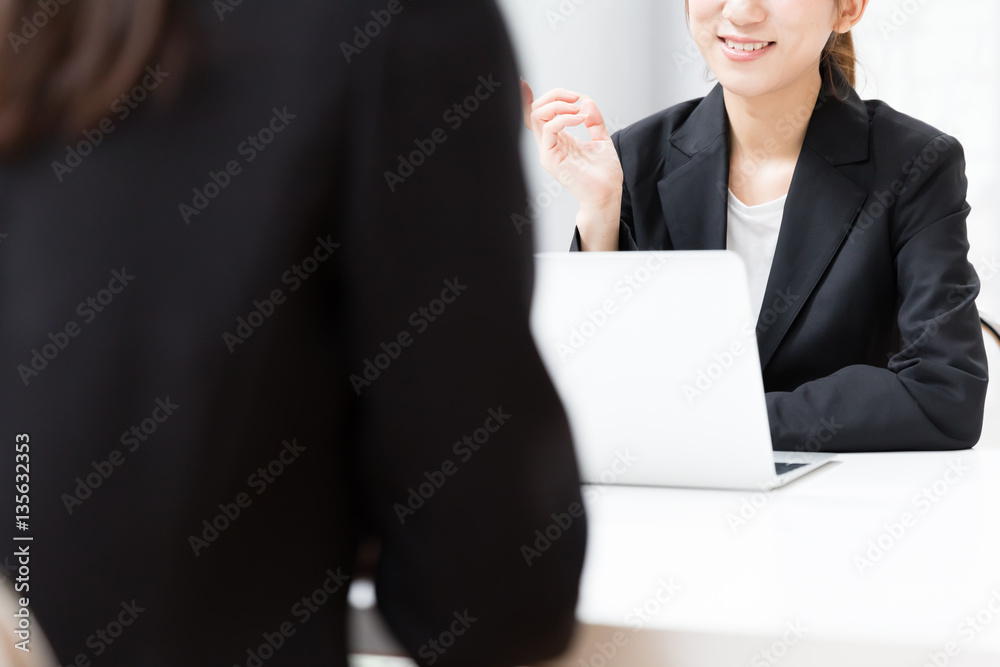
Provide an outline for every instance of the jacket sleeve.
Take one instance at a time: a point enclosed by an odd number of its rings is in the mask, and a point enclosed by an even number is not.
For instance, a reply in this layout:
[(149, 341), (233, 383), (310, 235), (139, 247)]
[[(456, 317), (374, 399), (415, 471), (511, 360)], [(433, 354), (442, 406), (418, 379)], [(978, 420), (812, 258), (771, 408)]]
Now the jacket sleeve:
[(562, 652), (572, 634), (586, 535), (579, 479), (567, 419), (528, 330), (533, 278), (532, 234), (519, 235), (510, 214), (523, 209), (526, 193), (519, 152), (521, 120), (518, 76), (501, 17), (492, 0), (429, 0), (407, 6), (358, 58), (350, 102), (359, 109), (346, 142), (353, 150), (346, 165), (351, 199), (340, 204), (351, 220), (343, 231), (341, 282), (350, 317), (344, 325), (351, 349), (344, 372), (344, 390), (353, 402), (353, 459), (364, 530), (380, 542), (375, 585), (380, 611), (400, 642), (422, 666), (531, 664)]
[[(620, 218), (620, 225), (618, 239), (618, 251), (638, 250), (633, 229), (633, 221), (631, 199), (627, 184), (627, 180), (623, 180), (622, 189), (622, 206)], [(578, 228), (574, 228), (574, 234), (570, 248), (571, 252), (581, 252), (581, 242)], [(611, 138), (621, 161), (620, 135), (621, 130), (612, 134)]]
[(900, 347), (884, 369), (865, 365), (850, 365), (826, 377), (808, 382), (789, 392), (768, 392), (766, 398), (774, 449), (836, 452), (968, 449), (977, 443), (981, 433), (988, 377), (984, 341), (975, 300), (980, 290), (979, 278), (968, 260), (966, 181), (964, 153), (957, 139), (943, 135), (934, 140), (935, 147), (947, 142), (935, 163), (922, 171), (916, 168), (896, 204), (892, 235), (898, 290)]

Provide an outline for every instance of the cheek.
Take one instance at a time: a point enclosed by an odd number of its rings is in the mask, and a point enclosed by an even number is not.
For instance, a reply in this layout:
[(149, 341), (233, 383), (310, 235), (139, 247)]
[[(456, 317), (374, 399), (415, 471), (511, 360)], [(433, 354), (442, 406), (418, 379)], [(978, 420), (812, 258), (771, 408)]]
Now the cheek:
[(772, 0), (770, 7), (770, 17), (773, 23), (783, 34), (791, 36), (791, 41), (796, 41), (806, 45), (818, 42), (824, 44), (833, 28), (836, 4), (833, 0)]
[(722, 20), (722, 10), (725, 4), (724, 0), (689, 0), (689, 16), (690, 20), (688, 26), (692, 36), (701, 50), (713, 45), (716, 40), (717, 26)]
[(809, 29), (805, 29), (800, 32), (790, 35), (786, 42), (787, 52), (790, 60), (801, 64), (810, 63), (820, 58), (824, 48), (829, 38), (829, 31), (823, 25), (816, 25)]
[(820, 56), (832, 30), (834, 17), (832, 12), (834, 5), (832, 0), (774, 0), (770, 17), (778, 39), (782, 44), (782, 49), (786, 55), (796, 61), (811, 61)]
[(688, 6), (690, 19), (692, 24), (705, 24), (721, 18), (723, 8), (725, 4), (725, 0), (689, 0)]
[(772, 0), (768, 4), (772, 15), (779, 15), (789, 17), (796, 17), (799, 21), (824, 23), (833, 20), (837, 9), (837, 2), (833, 0)]

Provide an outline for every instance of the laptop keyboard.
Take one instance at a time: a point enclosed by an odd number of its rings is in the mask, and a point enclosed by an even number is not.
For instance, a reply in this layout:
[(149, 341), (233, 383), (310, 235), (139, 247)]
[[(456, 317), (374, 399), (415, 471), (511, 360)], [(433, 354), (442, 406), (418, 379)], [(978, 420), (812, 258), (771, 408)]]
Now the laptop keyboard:
[(775, 462), (775, 466), (776, 474), (779, 476), (788, 472), (795, 469), (808, 465), (804, 463), (789, 463)]

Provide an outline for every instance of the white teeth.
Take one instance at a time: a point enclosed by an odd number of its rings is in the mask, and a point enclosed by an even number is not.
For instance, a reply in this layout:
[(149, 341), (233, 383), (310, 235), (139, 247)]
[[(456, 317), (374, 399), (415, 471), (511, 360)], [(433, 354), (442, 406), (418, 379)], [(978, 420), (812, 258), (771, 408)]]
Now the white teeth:
[(727, 46), (731, 49), (739, 51), (753, 51), (762, 49), (770, 43), (768, 42), (746, 43), (738, 43), (730, 40), (726, 40)]

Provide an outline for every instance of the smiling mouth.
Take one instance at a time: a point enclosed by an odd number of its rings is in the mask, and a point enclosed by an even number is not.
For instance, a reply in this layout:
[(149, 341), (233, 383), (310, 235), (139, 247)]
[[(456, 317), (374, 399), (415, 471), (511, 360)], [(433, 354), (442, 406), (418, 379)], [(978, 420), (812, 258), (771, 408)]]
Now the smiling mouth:
[(735, 51), (744, 51), (748, 52), (753, 51), (758, 51), (775, 43), (766, 41), (760, 42), (737, 42), (719, 37), (719, 39), (725, 43), (727, 47)]

